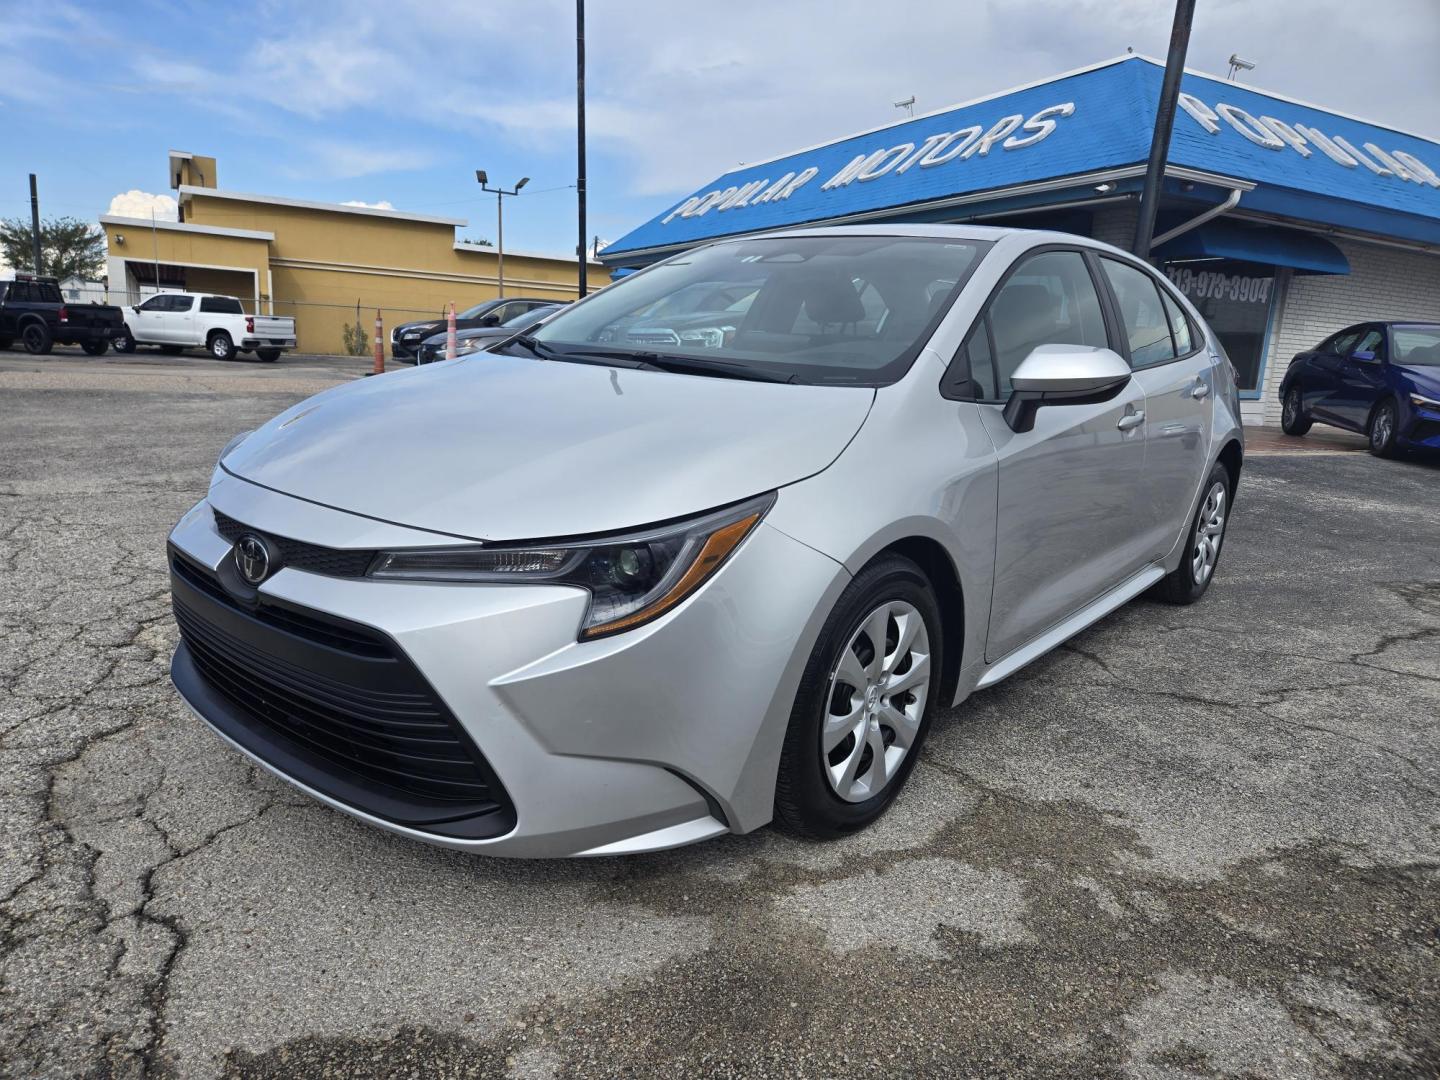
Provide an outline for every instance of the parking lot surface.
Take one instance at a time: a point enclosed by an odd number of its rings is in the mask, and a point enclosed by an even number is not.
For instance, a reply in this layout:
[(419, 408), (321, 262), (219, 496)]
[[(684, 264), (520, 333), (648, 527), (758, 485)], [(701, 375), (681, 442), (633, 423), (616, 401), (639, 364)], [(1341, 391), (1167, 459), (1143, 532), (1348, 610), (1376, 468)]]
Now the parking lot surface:
[(6, 1076), (220, 1076), (885, 1075), (1209, 1077), (1435, 1076), (1440, 1057), (1440, 467), (1347, 452), (1290, 454), (1282, 441), (1248, 461), (1218, 581), (1197, 607), (1135, 602), (1005, 683), (940, 716), (906, 793), (874, 830), (837, 844), (804, 844), (771, 830), (636, 859), (535, 863), (467, 857), (394, 837), (319, 806), (244, 762), (184, 710), (167, 682), (174, 643), (162, 543), (170, 525), (201, 493), (222, 444), (355, 366), (101, 363), (55, 359), (0, 360), (0, 1067)]

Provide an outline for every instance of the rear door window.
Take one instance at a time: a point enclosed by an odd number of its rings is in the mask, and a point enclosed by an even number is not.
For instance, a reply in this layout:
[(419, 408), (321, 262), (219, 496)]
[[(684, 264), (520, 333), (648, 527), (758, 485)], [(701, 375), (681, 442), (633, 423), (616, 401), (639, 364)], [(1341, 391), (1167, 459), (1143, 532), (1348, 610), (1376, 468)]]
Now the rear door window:
[(187, 312), (191, 310), (194, 300), (193, 296), (173, 294), (169, 297), (168, 310), (172, 312)]
[(1139, 369), (1166, 363), (1176, 358), (1176, 352), (1159, 287), (1152, 277), (1137, 267), (1109, 258), (1100, 258), (1101, 265), (1114, 293), (1128, 345), (1132, 368)]
[(1342, 355), (1348, 355), (1353, 348), (1361, 333), (1361, 329), (1348, 329), (1335, 335), (1320, 347), (1317, 351)]
[(204, 313), (214, 313), (239, 315), (244, 313), (238, 299), (231, 297), (208, 296), (201, 299), (199, 310)]

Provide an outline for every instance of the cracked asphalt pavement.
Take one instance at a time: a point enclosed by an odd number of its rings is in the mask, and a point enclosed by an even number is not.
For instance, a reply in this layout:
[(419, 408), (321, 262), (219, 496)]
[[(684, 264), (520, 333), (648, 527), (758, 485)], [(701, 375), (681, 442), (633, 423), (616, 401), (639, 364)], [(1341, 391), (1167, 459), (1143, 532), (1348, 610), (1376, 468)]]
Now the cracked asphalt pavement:
[(169, 614), (163, 544), (169, 526), (203, 491), (215, 454), (228, 438), (352, 370), (341, 365), (236, 366), (0, 360), (0, 1076), (96, 1077), (887, 1075), (1194, 1077), (1422, 1077), (1440, 1070), (1440, 466), (1343, 453), (1256, 453), (1247, 464), (1219, 577), (1206, 599), (1190, 609), (1137, 601), (1005, 683), (940, 716), (907, 792), (875, 829), (838, 844), (805, 844), (769, 829), (652, 857), (578, 862), (516, 862), (461, 856), (372, 830), (302, 797), (223, 746), (175, 698), (166, 670), (177, 637)]

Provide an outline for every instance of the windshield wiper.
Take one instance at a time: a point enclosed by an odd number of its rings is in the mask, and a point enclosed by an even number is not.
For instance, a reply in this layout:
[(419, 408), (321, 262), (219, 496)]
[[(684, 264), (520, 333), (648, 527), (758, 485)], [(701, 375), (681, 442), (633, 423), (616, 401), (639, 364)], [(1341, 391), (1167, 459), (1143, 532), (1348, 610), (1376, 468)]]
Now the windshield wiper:
[(638, 350), (602, 349), (587, 349), (574, 353), (556, 353), (553, 358), (560, 359), (577, 356), (592, 357), (611, 362), (633, 361), (634, 366), (674, 373), (701, 374), (717, 377), (779, 383), (794, 382), (795, 375), (770, 372), (743, 364), (724, 361), (656, 353)]
[(505, 348), (517, 344), (539, 359), (551, 359), (552, 355), (550, 350), (528, 334), (523, 333), (502, 342)]

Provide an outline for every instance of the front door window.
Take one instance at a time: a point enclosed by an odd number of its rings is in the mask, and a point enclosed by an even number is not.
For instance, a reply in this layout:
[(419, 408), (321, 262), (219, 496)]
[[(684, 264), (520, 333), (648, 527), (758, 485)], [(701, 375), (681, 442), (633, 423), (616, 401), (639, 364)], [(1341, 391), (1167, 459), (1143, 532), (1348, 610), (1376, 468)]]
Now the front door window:
[(1218, 262), (1194, 265), (1178, 264), (1166, 268), (1169, 279), (1197, 307), (1221, 342), (1237, 372), (1240, 391), (1252, 393), (1259, 392), (1266, 333), (1274, 291), (1274, 277), (1251, 266)]

